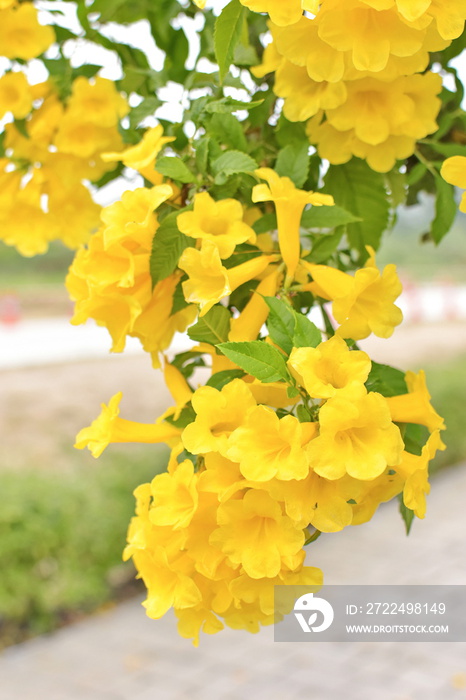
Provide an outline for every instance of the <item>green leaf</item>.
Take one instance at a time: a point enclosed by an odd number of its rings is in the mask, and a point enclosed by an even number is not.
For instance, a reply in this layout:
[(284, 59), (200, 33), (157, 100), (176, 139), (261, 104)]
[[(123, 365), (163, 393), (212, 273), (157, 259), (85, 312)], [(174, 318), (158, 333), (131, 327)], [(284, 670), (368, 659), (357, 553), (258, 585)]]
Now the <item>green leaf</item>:
[(429, 436), (428, 427), (417, 424), (409, 424), (400, 424), (400, 429), (405, 446), (406, 451), (416, 455), (420, 456)]
[(191, 172), (184, 162), (178, 157), (173, 157), (165, 156), (157, 159), (156, 164), (156, 170), (163, 175), (172, 179), (185, 183), (196, 183), (196, 176)]
[(214, 114), (208, 126), (209, 135), (210, 134), (217, 138), (220, 142), (225, 144), (231, 148), (241, 151), (247, 151), (247, 142), (240, 122), (232, 114)]
[(311, 418), (310, 414), (308, 410), (303, 404), (299, 404), (297, 407), (297, 417), (300, 423), (310, 422)]
[(299, 189), (303, 186), (307, 179), (309, 171), (309, 144), (306, 142), (299, 142), (286, 145), (279, 153), (275, 166), (275, 171), (281, 176), (286, 176), (290, 178)]
[(357, 216), (361, 217), (361, 221), (347, 224), (346, 231), (350, 245), (361, 253), (363, 259), (367, 258), (366, 245), (372, 245), (376, 251), (379, 246), (382, 234), (388, 225), (390, 207), (387, 193), (385, 189), (384, 176), (372, 170), (364, 161), (354, 158), (349, 163), (330, 167), (325, 179), (325, 192), (333, 195), (337, 204), (351, 211)]
[(399, 494), (398, 498), (399, 502), (399, 510), (405, 525), (406, 530), (406, 534), (409, 535), (414, 518), (414, 512), (410, 509), (406, 507), (403, 501), (403, 495)]
[(453, 186), (449, 184), (439, 175), (435, 175), (435, 181), (437, 190), (437, 194), (434, 219), (431, 225), (431, 237), (437, 245), (449, 231), (457, 215), (457, 205), (454, 196), (454, 190)]
[(236, 100), (230, 97), (226, 97), (210, 102), (205, 107), (205, 112), (212, 114), (217, 113), (222, 114), (231, 113), (240, 110), (250, 110), (262, 105), (263, 99), (247, 102)]
[(153, 286), (174, 272), (178, 263), (180, 257), (184, 249), (195, 244), (195, 240), (186, 236), (179, 231), (176, 222), (178, 212), (167, 216), (160, 225), (153, 239), (150, 261), (150, 272)]
[(193, 340), (201, 342), (205, 342), (215, 346), (228, 340), (228, 336), (230, 329), (230, 323), (231, 315), (227, 308), (221, 305), (214, 305), (203, 317), (199, 318), (198, 322), (188, 329), (188, 336)]
[(294, 311), (295, 321), (295, 327), (293, 337), (293, 347), (315, 347), (322, 342), (322, 337), (320, 332), (313, 322), (312, 322), (304, 315)]
[(301, 224), (301, 228), (312, 229), (329, 229), (353, 223), (363, 221), (360, 217), (356, 216), (340, 206), (335, 205), (333, 206), (327, 206), (313, 207), (303, 213)]
[(216, 58), (219, 68), (220, 80), (221, 84), (226, 75), (233, 60), (235, 49), (240, 42), (245, 10), (244, 6), (237, 0), (232, 0), (222, 11), (215, 22), (214, 41)]
[(220, 391), (226, 384), (230, 383), (233, 379), (238, 378), (242, 378), (245, 373), (241, 370), (224, 370), (214, 374), (206, 383), (207, 386), (210, 386)]
[(310, 255), (305, 259), (317, 263), (319, 263), (327, 261), (337, 249), (343, 236), (343, 231), (340, 227), (334, 234), (322, 234), (314, 239)]
[(223, 184), (229, 176), (238, 173), (251, 173), (258, 167), (256, 161), (248, 155), (242, 152), (233, 150), (224, 153), (212, 163), (212, 169), (215, 176), (215, 182), (218, 184)]
[(388, 397), (395, 396), (407, 393), (408, 389), (406, 384), (404, 372), (388, 365), (372, 362), (372, 367), (366, 383), (367, 390), (376, 392)]
[(249, 374), (255, 377), (264, 383), (275, 382), (281, 380), (289, 381), (290, 377), (286, 367), (285, 360), (280, 351), (263, 341), (238, 342), (230, 342), (219, 345), (218, 348), (223, 354)]
[(299, 391), (296, 387), (292, 386), (289, 386), (287, 389), (287, 394), (288, 398), (292, 399), (297, 397), (298, 395), (299, 397)]
[(147, 97), (137, 106), (131, 109), (129, 115), (130, 127), (135, 128), (147, 117), (153, 115), (156, 110), (162, 103), (157, 97)]
[(256, 234), (260, 234), (269, 232), (277, 229), (277, 219), (275, 213), (270, 213), (263, 216), (255, 222), (252, 226)]
[(269, 308), (269, 315), (267, 319), (267, 327), (272, 341), (281, 348), (289, 355), (293, 347), (293, 338), (295, 330), (296, 322), (293, 309), (285, 302), (275, 297), (268, 297), (263, 297)]

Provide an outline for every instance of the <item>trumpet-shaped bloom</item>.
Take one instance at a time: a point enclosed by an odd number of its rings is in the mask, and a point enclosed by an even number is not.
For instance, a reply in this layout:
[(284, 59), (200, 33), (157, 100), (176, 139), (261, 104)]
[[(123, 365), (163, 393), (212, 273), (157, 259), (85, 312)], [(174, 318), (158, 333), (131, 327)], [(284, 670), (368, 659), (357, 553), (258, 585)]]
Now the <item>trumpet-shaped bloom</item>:
[(261, 296), (274, 296), (277, 290), (278, 278), (277, 270), (274, 270), (261, 281), (258, 286), (255, 293), (237, 318), (232, 319), (229, 337), (229, 341), (251, 341), (257, 338), (269, 314), (269, 308)]
[(356, 271), (354, 277), (330, 267), (303, 263), (317, 284), (316, 293), (333, 300), (333, 314), (340, 326), (335, 332), (342, 337), (357, 340), (365, 338), (372, 332), (377, 336), (387, 338), (391, 336), (395, 327), (402, 322), (402, 312), (394, 303), (403, 290), (393, 264), (387, 265), (382, 274), (377, 270), (372, 256), (365, 267)]
[(91, 80), (79, 75), (72, 84), (72, 93), (68, 102), (68, 108), (76, 119), (97, 124), (103, 127), (114, 127), (129, 111), (129, 106), (126, 100), (116, 89), (114, 81), (97, 76)]
[[(452, 156), (454, 157), (447, 158), (442, 165), (441, 172), (442, 177), (447, 182), (460, 188), (466, 190), (466, 157), (462, 156)], [(466, 213), (466, 192), (463, 193), (460, 205), (460, 211)]]
[(309, 204), (317, 206), (332, 206), (334, 202), (332, 196), (297, 189), (292, 181), (287, 177), (281, 177), (271, 169), (265, 168), (256, 169), (256, 176), (267, 181), (268, 185), (262, 184), (254, 186), (252, 197), (253, 202), (273, 201), (276, 209), (280, 250), (284, 261), (287, 267), (287, 275), (292, 280), (298, 264), (300, 255), (300, 242), (299, 233), (301, 217), (305, 207)]
[(198, 503), (197, 481), (198, 477), (194, 472), (194, 464), (189, 460), (183, 460), (172, 473), (159, 474), (152, 480), (151, 489), (153, 503), (150, 512), (150, 519), (153, 524), (159, 526), (171, 526), (175, 530), (187, 527), (191, 521), (197, 509)]
[(218, 513), (219, 528), (210, 535), (210, 542), (220, 547), (234, 566), (241, 565), (247, 575), (254, 579), (277, 576), (286, 563), (296, 559), (304, 544), (304, 532), (296, 527), (291, 519), (283, 515), (280, 506), (264, 491), (248, 490), (242, 500), (231, 500), (219, 506)]
[(136, 170), (148, 180), (154, 184), (160, 184), (160, 174), (154, 170), (157, 155), (167, 143), (174, 141), (176, 137), (169, 137), (163, 136), (163, 127), (160, 125), (147, 130), (139, 144), (130, 147), (121, 152), (115, 153), (106, 153), (102, 154), (102, 159), (107, 162), (117, 160), (121, 160), (126, 167)]
[(99, 457), (110, 443), (140, 442), (145, 443), (159, 443), (163, 442), (170, 444), (174, 441), (179, 441), (181, 431), (177, 428), (168, 424), (144, 424), (119, 418), (119, 404), (123, 394), (119, 392), (110, 399), (108, 406), (104, 404), (101, 405), (102, 411), (89, 427), (83, 428), (76, 437), (75, 448), (82, 449), (87, 447), (95, 458)]
[(195, 194), (193, 211), (181, 213), (177, 218), (177, 224), (180, 231), (186, 235), (203, 241), (208, 240), (215, 244), (218, 249), (221, 258), (229, 258), (238, 244), (248, 241), (255, 243), (256, 237), (254, 230), (243, 221), (243, 207), (239, 201), (232, 199), (224, 199), (217, 202), (206, 192)]
[(407, 23), (399, 14), (396, 8), (376, 9), (359, 0), (346, 0), (343, 7), (340, 0), (325, 0), (318, 16), (318, 30), (320, 38), (338, 51), (351, 51), (353, 65), (359, 70), (380, 71), (386, 67), (391, 54), (398, 56), (410, 56), (422, 50), (426, 37), (426, 28), (430, 20), (418, 19), (416, 23)]
[(327, 399), (337, 395), (354, 394), (360, 389), (364, 393), (363, 387), (371, 368), (371, 362), (369, 356), (363, 351), (350, 351), (345, 341), (337, 335), (313, 348), (293, 348), (288, 363), (289, 368), (297, 380), (306, 390), (311, 397)]
[(0, 119), (8, 112), (11, 112), (16, 119), (23, 119), (30, 113), (32, 106), (32, 92), (25, 75), (21, 72), (12, 72), (4, 74), (0, 79)]
[(248, 409), (257, 405), (246, 383), (239, 379), (235, 379), (223, 387), (221, 391), (209, 386), (202, 387), (195, 391), (192, 398), (192, 405), (197, 415), (195, 421), (187, 426), (183, 431), (182, 440), (187, 450), (193, 454), (206, 453), (213, 451), (226, 455), (229, 435), (241, 424)]
[(331, 480), (339, 479), (347, 473), (357, 479), (370, 480), (380, 475), (387, 467), (396, 465), (400, 462), (404, 444), (398, 427), (392, 423), (389, 409), (385, 398), (379, 394), (372, 392), (365, 395), (350, 398), (336, 397), (328, 400), (320, 410), (319, 416), (320, 432), (319, 436), (310, 442), (308, 448), (311, 467), (317, 474)]
[(262, 273), (275, 256), (260, 256), (227, 270), (222, 264), (218, 247), (209, 239), (203, 241), (200, 251), (190, 247), (186, 248), (180, 258), (178, 266), (187, 273), (189, 279), (182, 284), (185, 298), (188, 302), (199, 304), (201, 309), (200, 316), (205, 315), (218, 301), (227, 296), (239, 286)]
[(0, 55), (10, 59), (22, 59), (27, 61), (35, 58), (47, 50), (55, 40), (55, 33), (52, 27), (41, 25), (38, 20), (37, 11), (32, 2), (25, 2), (18, 5), (5, 8), (0, 10)]
[(445, 424), (443, 418), (435, 411), (430, 402), (431, 397), (428, 391), (426, 383), (425, 372), (421, 369), (418, 374), (411, 371), (406, 372), (405, 379), (410, 393), (386, 398), (393, 421), (404, 423), (414, 423), (426, 426), (431, 432), (445, 429)]
[(277, 96), (284, 98), (283, 114), (291, 121), (305, 121), (316, 114), (321, 110), (329, 110), (337, 108), (345, 103), (347, 96), (347, 87), (344, 81), (337, 82), (315, 81), (310, 78), (306, 69), (286, 60), (276, 69), (274, 91)]
[(309, 471), (309, 461), (307, 453), (303, 446), (315, 435), (316, 425), (312, 423), (301, 423), (293, 416), (286, 416), (280, 419), (273, 410), (263, 405), (259, 405), (249, 411), (242, 425), (232, 432), (228, 440), (228, 446), (226, 452), (228, 458), (239, 463), (241, 472), (246, 479), (260, 482), (269, 480), (276, 476), (281, 480), (304, 479)]

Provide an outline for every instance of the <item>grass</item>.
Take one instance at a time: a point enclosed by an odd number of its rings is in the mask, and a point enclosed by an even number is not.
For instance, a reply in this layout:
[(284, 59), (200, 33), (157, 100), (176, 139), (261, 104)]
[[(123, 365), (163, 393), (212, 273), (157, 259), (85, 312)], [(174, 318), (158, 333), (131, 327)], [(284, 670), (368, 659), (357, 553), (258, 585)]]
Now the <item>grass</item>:
[(0, 578), (0, 646), (11, 644), (33, 635), (49, 631), (64, 623), (91, 611), (120, 594), (134, 577), (132, 563), (123, 564), (121, 558), (128, 524), (134, 512), (133, 490), (139, 484), (150, 480), (166, 466), (165, 451), (157, 451), (155, 461), (153, 449), (149, 452), (137, 450), (135, 459), (129, 460), (118, 455), (108, 467), (79, 470), (63, 476), (41, 471), (29, 472), (2, 471), (2, 504), (0, 512), (0, 558), (2, 562), (2, 574)]

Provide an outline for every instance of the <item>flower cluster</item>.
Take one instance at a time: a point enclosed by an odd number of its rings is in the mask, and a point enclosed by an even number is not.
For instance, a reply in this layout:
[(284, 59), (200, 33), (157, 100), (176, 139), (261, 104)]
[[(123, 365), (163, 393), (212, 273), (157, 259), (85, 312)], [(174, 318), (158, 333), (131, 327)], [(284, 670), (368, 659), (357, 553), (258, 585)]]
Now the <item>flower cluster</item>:
[[(174, 408), (155, 424), (140, 424), (119, 418), (117, 406), (121, 395), (115, 396), (96, 421), (78, 435), (76, 447), (88, 446), (97, 457), (110, 442), (165, 442), (173, 448), (167, 472), (136, 489), (137, 511), (129, 529), (125, 558), (132, 558), (149, 592), (145, 605), (149, 616), (157, 619), (173, 607), (179, 620), (179, 633), (198, 642), (200, 630), (212, 634), (227, 626), (255, 631), (274, 620), (273, 590), (275, 585), (321, 585), (322, 575), (318, 568), (305, 566), (305, 543), (320, 533), (332, 533), (370, 520), (379, 504), (401, 494), (406, 506), (422, 519), (425, 513), (425, 495), (429, 492), (428, 463), (443, 445), (438, 434), (444, 423), (431, 406), (423, 373), (406, 375), (407, 393), (388, 398), (370, 389), (371, 360), (365, 352), (352, 349), (337, 335), (312, 347), (293, 347), (286, 363), (300, 394), (290, 399), (284, 383), (261, 383), (247, 375), (225, 383), (221, 388), (202, 386), (192, 393), (176, 369), (170, 365), (169, 385), (175, 397), (183, 389), (183, 407), (178, 406), (178, 419), (173, 422)], [(412, 423), (425, 426), (432, 432), (419, 456), (405, 450), (400, 427)]]
[(100, 207), (93, 201), (87, 182), (96, 181), (115, 166), (106, 164), (100, 157), (104, 151), (123, 149), (123, 143), (118, 130), (119, 121), (130, 111), (126, 99), (121, 96), (112, 81), (98, 77), (92, 80), (79, 75), (72, 83), (71, 94), (63, 96), (58, 83), (52, 77), (40, 84), (30, 84), (23, 69), (18, 68), (17, 61), (25, 62), (40, 56), (56, 40), (53, 28), (39, 23), (36, 9), (31, 2), (12, 2), (2, 2), (0, 13), (0, 54), (11, 61), (9, 70), (0, 78), (0, 115), (10, 120), (4, 128), (4, 156), (0, 162), (0, 179), (2, 192), (0, 205), (1, 239), (27, 257), (45, 252), (51, 240), (60, 239), (69, 247), (76, 248), (98, 227)]
[[(168, 471), (136, 489), (137, 511), (129, 529), (125, 558), (132, 558), (148, 590), (147, 615), (157, 619), (173, 607), (179, 619), (179, 633), (198, 642), (200, 630), (213, 634), (226, 626), (254, 631), (274, 621), (273, 594), (274, 585), (322, 585), (321, 570), (306, 566), (304, 545), (323, 533), (333, 533), (370, 519), (380, 503), (401, 494), (407, 508), (424, 518), (428, 485), (428, 462), (443, 445), (439, 435), (444, 423), (432, 408), (423, 373), (401, 373), (372, 364), (368, 355), (353, 344), (371, 333), (388, 338), (403, 317), (395, 302), (402, 290), (394, 265), (379, 271), (371, 247), (366, 265), (353, 275), (328, 265), (314, 263), (300, 243), (301, 219), (306, 206), (333, 207), (331, 196), (299, 189), (290, 180), (267, 168), (258, 168), (251, 194), (252, 203), (274, 204), (277, 228), (258, 235), (252, 226), (260, 213), (231, 198), (217, 200), (205, 190), (194, 195), (191, 203), (180, 212), (168, 213), (181, 195), (168, 182), (126, 192), (120, 201), (103, 210), (101, 230), (78, 252), (67, 279), (68, 290), (76, 302), (75, 324), (92, 317), (111, 332), (114, 351), (122, 351), (127, 335), (138, 337), (157, 368), (175, 333), (198, 321), (188, 332), (201, 343), (171, 363), (164, 357), (164, 378), (176, 403), (153, 424), (142, 424), (119, 417), (120, 394), (115, 395), (96, 420), (77, 435), (76, 448), (88, 447), (96, 458), (112, 442), (166, 443), (172, 448)], [(109, 154), (158, 181), (153, 162), (166, 141), (160, 126), (147, 132), (141, 144), (120, 154)], [(314, 324), (291, 306), (292, 298), (305, 293), (322, 304), (331, 301), (336, 330), (326, 329), (326, 340)], [(212, 371), (208, 385), (195, 388), (189, 384), (191, 356)], [(428, 430), (431, 435), (413, 452), (402, 438), (410, 423)], [(242, 286), (246, 297), (236, 310), (232, 295)], [(392, 391), (393, 372), (398, 390)], [(262, 337), (265, 322), (269, 333)]]
[[(275, 72), (274, 92), (284, 100), (283, 114), (291, 121), (308, 121), (307, 132), (312, 145), (316, 145), (320, 156), (335, 164), (346, 163), (353, 155), (366, 160), (372, 169), (383, 173), (389, 171), (398, 159), (404, 159), (414, 152), (416, 141), (437, 130), (436, 118), (440, 108), (441, 76), (431, 72), (424, 73), (429, 61), (429, 52), (442, 50), (463, 31), (466, 14), (464, 3), (458, 0), (442, 3), (378, 2), (371, 0), (325, 0), (320, 3), (295, 2), (286, 4), (272, 1), (241, 0), (250, 9), (269, 13), (273, 42), (265, 50), (263, 64), (253, 70), (256, 76), (262, 76), (271, 71)], [(303, 14), (303, 9), (315, 13), (313, 17)]]

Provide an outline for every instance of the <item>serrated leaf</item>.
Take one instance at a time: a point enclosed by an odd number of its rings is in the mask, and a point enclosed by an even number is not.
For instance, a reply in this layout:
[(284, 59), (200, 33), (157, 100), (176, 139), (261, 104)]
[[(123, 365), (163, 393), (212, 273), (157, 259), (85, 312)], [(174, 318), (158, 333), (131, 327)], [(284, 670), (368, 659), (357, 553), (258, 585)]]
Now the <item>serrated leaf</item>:
[(352, 223), (362, 221), (361, 217), (356, 216), (340, 206), (329, 206), (313, 207), (303, 213), (301, 224), (301, 228), (314, 229), (330, 229), (339, 226), (343, 226)]
[(409, 535), (413, 521), (415, 516), (413, 511), (411, 509), (407, 508), (403, 501), (403, 495), (400, 493), (398, 497), (399, 501), (399, 510), (405, 525), (406, 530), (406, 534)]
[(219, 67), (220, 82), (222, 83), (226, 75), (233, 60), (235, 48), (240, 41), (245, 9), (238, 0), (231, 0), (231, 2), (224, 8), (216, 20), (214, 34), (214, 42), (216, 59)]
[(293, 338), (296, 322), (293, 310), (287, 303), (275, 297), (269, 297), (265, 296), (263, 298), (269, 308), (269, 315), (267, 319), (267, 326), (271, 340), (285, 351), (289, 355), (293, 347)]
[(212, 169), (215, 176), (215, 180), (217, 184), (223, 184), (229, 176), (239, 173), (253, 172), (258, 167), (256, 161), (248, 155), (242, 152), (233, 150), (222, 153), (212, 164)]
[(347, 224), (346, 229), (348, 239), (351, 246), (359, 251), (363, 259), (367, 258), (366, 245), (372, 245), (376, 251), (379, 246), (382, 234), (387, 227), (389, 220), (390, 205), (385, 187), (383, 175), (372, 170), (364, 161), (354, 158), (349, 163), (330, 167), (325, 178), (325, 192), (333, 195), (337, 204), (351, 211), (362, 219), (361, 221)]
[(238, 342), (229, 342), (216, 346), (223, 354), (249, 374), (255, 377), (264, 383), (275, 382), (281, 380), (289, 381), (289, 377), (284, 358), (280, 351), (263, 341)]
[(453, 186), (447, 183), (440, 175), (436, 175), (435, 178), (437, 193), (435, 209), (435, 216), (431, 226), (431, 237), (437, 245), (449, 231), (457, 215), (457, 206), (454, 195), (454, 190)]
[(286, 145), (279, 153), (275, 166), (275, 171), (281, 176), (287, 176), (293, 181), (296, 187), (301, 188), (307, 180), (309, 169), (309, 144), (306, 142), (298, 142)]
[(387, 397), (395, 396), (407, 393), (408, 389), (406, 384), (404, 372), (388, 365), (372, 362), (372, 367), (366, 383), (366, 387), (368, 391), (373, 391), (381, 394)]
[(233, 379), (238, 378), (242, 378), (245, 373), (241, 370), (224, 370), (214, 374), (206, 383), (207, 386), (210, 386), (220, 391), (226, 384), (230, 383)]
[(294, 312), (295, 320), (295, 327), (293, 337), (293, 347), (315, 347), (322, 342), (322, 337), (320, 332), (313, 322), (310, 321), (307, 317), (300, 313)]
[(192, 183), (196, 182), (196, 177), (179, 157), (164, 156), (157, 159), (155, 168), (160, 174), (183, 183)]
[(188, 330), (188, 336), (193, 340), (200, 342), (205, 342), (215, 346), (220, 343), (224, 343), (228, 340), (228, 336), (230, 329), (230, 323), (231, 315), (227, 308), (221, 305), (217, 305), (212, 308), (192, 326)]
[(150, 260), (150, 272), (153, 285), (168, 277), (176, 268), (180, 257), (184, 249), (195, 244), (195, 240), (186, 236), (179, 231), (176, 221), (179, 212), (176, 212), (166, 217), (159, 227), (153, 239)]

